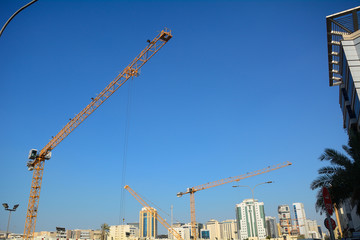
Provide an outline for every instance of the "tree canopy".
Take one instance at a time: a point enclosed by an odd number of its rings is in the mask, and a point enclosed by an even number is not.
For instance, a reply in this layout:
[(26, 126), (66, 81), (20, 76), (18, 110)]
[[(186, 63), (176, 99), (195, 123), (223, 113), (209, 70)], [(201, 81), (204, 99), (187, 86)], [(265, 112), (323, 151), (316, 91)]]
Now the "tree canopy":
[(322, 195), (322, 187), (324, 186), (328, 187), (332, 202), (339, 205), (345, 202), (345, 200), (350, 199), (353, 206), (357, 206), (357, 213), (360, 217), (360, 134), (350, 130), (349, 135), (348, 145), (343, 145), (342, 147), (345, 153), (340, 152), (336, 150), (328, 148), (324, 150), (324, 153), (318, 158), (322, 161), (328, 161), (331, 165), (323, 167), (318, 170), (319, 176), (312, 182), (310, 186), (312, 190), (319, 189), (318, 191), (316, 205), (316, 210), (321, 212), (321, 213), (326, 211)]

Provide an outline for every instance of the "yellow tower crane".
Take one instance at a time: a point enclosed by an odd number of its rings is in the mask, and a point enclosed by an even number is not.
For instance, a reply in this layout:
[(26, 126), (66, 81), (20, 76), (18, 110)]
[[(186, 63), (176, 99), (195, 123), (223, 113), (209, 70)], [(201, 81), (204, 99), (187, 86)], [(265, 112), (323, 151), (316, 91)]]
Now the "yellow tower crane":
[(190, 194), (190, 203), (191, 223), (191, 234), (194, 240), (198, 239), (197, 238), (196, 224), (195, 207), (195, 195), (194, 197), (195, 192), (218, 186), (236, 181), (237, 181), (258, 175), (262, 174), (282, 168), (293, 164), (290, 162), (286, 162), (272, 166), (259, 170), (251, 172), (249, 172), (245, 174), (233, 177), (231, 177), (211, 182), (197, 186), (189, 188), (184, 192), (181, 192), (177, 193), (177, 197), (180, 197), (186, 194)]
[(148, 45), (113, 81), (109, 83), (105, 89), (99, 94), (78, 114), (65, 125), (56, 136), (51, 139), (49, 143), (39, 152), (35, 149), (31, 149), (29, 155), (30, 161), (27, 162), (28, 170), (33, 171), (33, 175), (25, 225), (24, 232), (24, 239), (32, 239), (35, 229), (38, 210), (41, 186), (43, 175), (45, 160), (50, 160), (52, 150), (63, 140), (77, 127), (107, 99), (131, 77), (138, 76), (140, 68), (166, 44), (172, 37), (171, 30), (164, 28), (152, 41), (148, 40)]
[(174, 236), (175, 236), (177, 240), (184, 240), (178, 232), (174, 229), (159, 215), (154, 211), (154, 208), (150, 207), (150, 205), (142, 198), (132, 189), (127, 185), (123, 187), (130, 192), (129, 193), (148, 211), (152, 213), (151, 215), (155, 216), (158, 221)]

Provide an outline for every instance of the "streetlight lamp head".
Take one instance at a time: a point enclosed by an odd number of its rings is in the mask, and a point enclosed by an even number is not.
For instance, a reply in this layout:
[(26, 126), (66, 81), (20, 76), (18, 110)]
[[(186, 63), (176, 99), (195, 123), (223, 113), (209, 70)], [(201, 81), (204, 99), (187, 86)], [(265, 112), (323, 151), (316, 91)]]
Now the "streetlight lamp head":
[(273, 183), (273, 181), (267, 181), (269, 182), (265, 182), (267, 183), (270, 184), (268, 183)]
[(9, 209), (7, 208), (9, 207), (7, 203), (6, 203), (1, 204), (3, 205), (5, 209)]
[(17, 204), (13, 206), (13, 210), (16, 210), (18, 208), (19, 204)]

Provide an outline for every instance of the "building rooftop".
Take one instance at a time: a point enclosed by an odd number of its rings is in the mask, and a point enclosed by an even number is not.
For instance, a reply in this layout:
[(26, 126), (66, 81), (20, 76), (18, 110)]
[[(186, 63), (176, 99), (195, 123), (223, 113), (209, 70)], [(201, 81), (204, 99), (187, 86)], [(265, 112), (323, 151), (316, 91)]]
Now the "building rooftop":
[(327, 16), (326, 18), (327, 30), (328, 56), (329, 72), (329, 85), (332, 86), (338, 85), (342, 83), (342, 69), (340, 68), (342, 61), (342, 54), (341, 41), (344, 35), (348, 35), (355, 32), (359, 30), (360, 14), (360, 6)]

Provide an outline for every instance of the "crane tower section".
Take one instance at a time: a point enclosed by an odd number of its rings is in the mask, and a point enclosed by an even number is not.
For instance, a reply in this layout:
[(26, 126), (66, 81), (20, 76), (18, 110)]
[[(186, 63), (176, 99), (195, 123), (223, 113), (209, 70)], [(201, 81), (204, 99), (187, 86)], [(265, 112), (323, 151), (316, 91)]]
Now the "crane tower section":
[(45, 161), (51, 158), (51, 151), (90, 115), (131, 77), (138, 76), (140, 68), (166, 44), (172, 37), (171, 31), (165, 27), (152, 41), (148, 40), (148, 44), (146, 48), (142, 50), (138, 56), (111, 82), (106, 87), (103, 91), (94, 98), (92, 100), (85, 108), (72, 119), (60, 130), (58, 134), (53, 137), (39, 152), (35, 149), (31, 149), (29, 155), (30, 160), (27, 164), (28, 170), (33, 171), (33, 175), (25, 225), (24, 232), (24, 239), (32, 239), (36, 224), (39, 203), (40, 193)]

